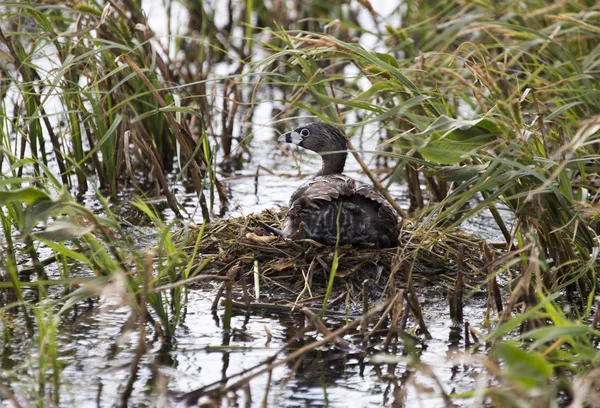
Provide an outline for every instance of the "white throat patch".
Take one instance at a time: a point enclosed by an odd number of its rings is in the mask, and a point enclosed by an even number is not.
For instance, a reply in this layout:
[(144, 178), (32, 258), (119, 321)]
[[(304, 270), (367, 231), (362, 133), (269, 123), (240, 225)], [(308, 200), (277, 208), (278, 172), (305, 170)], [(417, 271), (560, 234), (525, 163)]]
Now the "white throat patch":
[(291, 143), (297, 144), (297, 145), (301, 143), (303, 139), (300, 133), (293, 131), (291, 134)]

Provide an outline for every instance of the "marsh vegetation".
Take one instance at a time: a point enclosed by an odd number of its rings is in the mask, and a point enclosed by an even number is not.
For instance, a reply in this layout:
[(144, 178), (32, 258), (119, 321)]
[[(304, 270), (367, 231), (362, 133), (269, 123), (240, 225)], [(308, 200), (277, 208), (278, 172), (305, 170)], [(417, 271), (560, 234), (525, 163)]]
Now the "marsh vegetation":
[[(2, 234), (0, 240), (0, 397), (3, 404), (19, 406), (159, 406), (202, 403), (253, 406), (346, 406), (349, 399), (362, 406), (416, 406), (419, 402), (440, 406), (597, 406), (599, 320), (597, 291), (600, 178), (600, 9), (596, 1), (434, 1), (130, 0), (42, 1), (3, 3), (0, 7), (0, 215)], [(270, 236), (257, 222), (279, 223), (290, 192), (317, 169), (306, 156), (276, 144), (277, 136), (303, 122), (320, 120), (344, 129), (355, 161), (348, 171), (378, 187), (405, 218), (400, 247), (381, 250), (366, 245), (330, 247), (307, 241), (290, 242)]]

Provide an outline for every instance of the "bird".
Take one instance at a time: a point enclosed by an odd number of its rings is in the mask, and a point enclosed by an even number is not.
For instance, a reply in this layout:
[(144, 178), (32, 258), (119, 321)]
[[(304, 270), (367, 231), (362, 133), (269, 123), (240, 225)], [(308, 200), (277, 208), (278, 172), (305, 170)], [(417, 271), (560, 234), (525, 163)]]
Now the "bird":
[(283, 221), (282, 234), (293, 239), (303, 239), (308, 238), (327, 245), (339, 245), (369, 243), (381, 248), (395, 247), (399, 244), (401, 217), (385, 198), (372, 186), (342, 174), (346, 163), (348, 146), (346, 137), (337, 127), (323, 122), (317, 122), (304, 125), (281, 135), (278, 141), (295, 144), (305, 149), (318, 153), (322, 159), (322, 166), (316, 175), (302, 185), (291, 195), (288, 212)]

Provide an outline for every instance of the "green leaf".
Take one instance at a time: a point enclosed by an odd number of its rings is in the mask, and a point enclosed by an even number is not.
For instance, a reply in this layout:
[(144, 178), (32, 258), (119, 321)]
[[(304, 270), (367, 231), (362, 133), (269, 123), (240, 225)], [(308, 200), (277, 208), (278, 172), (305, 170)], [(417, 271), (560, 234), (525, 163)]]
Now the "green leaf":
[(63, 217), (53, 222), (46, 227), (45, 230), (37, 233), (35, 235), (40, 238), (59, 242), (62, 241), (77, 239), (93, 231), (95, 227), (82, 225), (74, 221), (76, 220), (71, 217)]
[(573, 339), (573, 338), (592, 334), (594, 330), (584, 325), (569, 324), (566, 325), (542, 327), (528, 332), (521, 335), (520, 338), (525, 339), (536, 339), (536, 341), (529, 345), (529, 349), (533, 350), (545, 343), (554, 341), (560, 338), (565, 338), (565, 340)]
[(380, 92), (393, 90), (394, 89), (402, 89), (398, 82), (389, 80), (391, 81), (380, 81), (375, 83), (366, 91), (365, 91), (353, 99), (356, 100), (368, 100), (372, 98), (372, 96)]
[(426, 168), (422, 170), (426, 176), (435, 176), (440, 181), (465, 181), (470, 180), (484, 173), (489, 164), (483, 165), (473, 165), (451, 166), (444, 166), (430, 169)]
[(524, 313), (515, 316), (494, 329), (485, 339), (487, 341), (500, 338), (502, 336), (518, 328), (522, 323), (542, 310), (542, 309), (561, 296), (561, 292), (555, 292), (544, 298), (541, 302)]
[(0, 180), (0, 187), (10, 185), (19, 185), (19, 184), (27, 182), (32, 179), (25, 177), (11, 177), (13, 178), (1, 179)]
[[(361, 126), (371, 123), (384, 121), (392, 117), (400, 116), (406, 113), (406, 111), (426, 100), (430, 99), (430, 97), (424, 95), (420, 95), (415, 97), (411, 98), (379, 115), (373, 117), (366, 121), (361, 122)], [(384, 145), (389, 143), (392, 141), (391, 139), (381, 144)]]
[(93, 268), (92, 262), (82, 253), (78, 252), (66, 247), (64, 244), (54, 242), (50, 240), (40, 239), (40, 242), (47, 246), (56, 252), (56, 253), (86, 264)]
[(68, 311), (78, 303), (90, 297), (99, 295), (100, 288), (106, 287), (111, 281), (115, 277), (99, 277), (89, 281), (84, 285), (80, 287), (73, 292), (69, 294), (67, 300), (61, 308), (57, 313), (58, 315), (62, 315), (63, 313)]
[(456, 164), (471, 156), (479, 148), (496, 139), (500, 131), (492, 122), (484, 118), (472, 120), (454, 119), (443, 115), (438, 118), (425, 130), (415, 135), (407, 136), (401, 139), (399, 145), (405, 144), (404, 148), (413, 148), (420, 152), (424, 158), (438, 164)]
[(529, 352), (517, 347), (502, 342), (495, 345), (494, 349), (495, 353), (505, 364), (504, 370), (506, 374), (514, 380), (519, 382), (527, 388), (533, 388), (548, 380), (552, 374), (552, 367), (540, 354), (533, 352)]
[(50, 196), (45, 194), (43, 199), (38, 200), (30, 205), (27, 209), (26, 227), (25, 231), (20, 231), (23, 233), (28, 232), (39, 222), (45, 222), (52, 213), (59, 212), (64, 212), (65, 206), (73, 200), (65, 186), (59, 196)]
[(375, 55), (382, 61), (397, 69), (399, 68), (399, 65), (396, 59), (390, 54), (374, 52), (374, 56)]
[(554, 118), (559, 116), (564, 112), (574, 107), (579, 105), (584, 104), (584, 102), (578, 101), (570, 103), (569, 103), (555, 110), (550, 114), (544, 118), (544, 123), (546, 123), (551, 122)]
[(560, 187), (559, 188), (561, 192), (569, 201), (573, 201), (574, 197), (573, 196), (573, 190), (570, 179), (569, 178), (566, 171), (562, 170), (559, 174), (559, 183)]
[(27, 187), (19, 189), (10, 191), (0, 191), (0, 205), (8, 203), (22, 203), (27, 205), (31, 205), (37, 202), (50, 199), (50, 196), (46, 193), (38, 189), (31, 187)]

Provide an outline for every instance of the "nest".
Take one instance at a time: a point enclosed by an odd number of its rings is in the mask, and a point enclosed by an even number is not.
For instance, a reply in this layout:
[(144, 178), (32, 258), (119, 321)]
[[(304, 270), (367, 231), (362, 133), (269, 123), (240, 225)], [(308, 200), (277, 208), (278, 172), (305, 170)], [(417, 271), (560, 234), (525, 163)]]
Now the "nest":
[[(472, 288), (486, 277), (481, 271), (481, 250), (482, 240), (460, 231), (447, 231), (425, 230), (407, 225), (403, 228), (400, 247), (380, 249), (370, 245), (332, 247), (307, 239), (293, 241), (285, 238), (273, 236), (260, 225), (259, 221), (274, 226), (280, 226), (286, 212), (268, 210), (256, 215), (221, 220), (207, 225), (197, 251), (200, 262), (207, 262), (202, 274), (235, 276), (246, 292), (247, 282), (258, 282), (261, 298), (267, 297), (274, 303), (298, 306), (321, 307), (332, 269), (335, 269), (335, 278), (328, 307), (356, 305), (363, 301), (367, 290), (370, 301), (378, 301), (389, 291), (398, 288), (413, 290), (417, 293), (432, 290), (444, 293), (455, 289), (459, 269), (467, 288)], [(187, 237), (190, 243), (196, 241), (197, 233)]]

